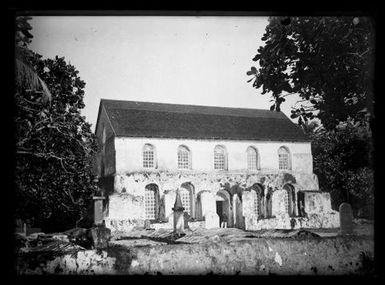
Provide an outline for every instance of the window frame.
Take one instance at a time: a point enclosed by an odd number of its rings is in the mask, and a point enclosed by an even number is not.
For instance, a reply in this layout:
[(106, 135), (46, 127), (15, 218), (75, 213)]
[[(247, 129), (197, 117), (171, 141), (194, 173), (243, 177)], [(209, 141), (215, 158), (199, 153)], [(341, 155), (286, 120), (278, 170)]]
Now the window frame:
[[(156, 149), (154, 145), (148, 143), (144, 145), (142, 151), (142, 167), (145, 169), (156, 169), (157, 165), (156, 153)], [(148, 158), (151, 156), (150, 153), (152, 153), (152, 157), (152, 161)], [(151, 151), (145, 149), (147, 148), (151, 148)], [(152, 166), (150, 163), (150, 162), (152, 162)]]
[[(246, 160), (247, 166), (247, 170), (252, 171), (260, 170), (260, 165), (258, 149), (256, 147), (252, 146), (248, 146), (246, 150), (247, 162)], [(250, 168), (250, 157), (253, 157), (250, 154), (250, 150), (253, 151), (253, 156), (255, 159), (255, 168)]]
[[(188, 147), (184, 145), (179, 145), (177, 151), (177, 168), (181, 170), (187, 170), (192, 169), (191, 156), (191, 151)], [(180, 156), (180, 154), (184, 154), (182, 153), (187, 153), (187, 167), (181, 167), (181, 162), (182, 164), (182, 165), (186, 165), (186, 163), (185, 161), (181, 161)]]
[[(281, 146), (278, 150), (278, 169), (281, 170), (290, 170), (292, 169), (291, 162), (291, 154), (289, 149), (285, 146)], [(280, 166), (283, 164), (287, 165), (288, 166), (284, 168)], [(286, 156), (286, 159), (282, 158), (282, 156)], [(281, 152), (285, 151), (284, 152), (284, 153)]]
[(285, 210), (287, 214), (291, 217), (293, 217), (297, 216), (296, 213), (296, 206), (297, 208), (296, 201), (296, 193), (295, 188), (293, 185), (286, 183), (283, 187), (284, 192), (285, 190)]
[[(213, 159), (214, 165), (214, 170), (223, 171), (224, 169), (224, 171), (228, 170), (227, 152), (225, 146), (221, 145), (216, 145), (214, 148), (214, 161)], [(223, 159), (219, 159), (222, 160), (223, 160), (223, 167), (220, 168), (216, 167), (218, 164), (218, 157), (219, 153), (218, 150), (221, 150), (221, 155), (223, 155)], [(222, 162), (221, 163), (222, 165)]]
[[(150, 183), (145, 186), (144, 199), (144, 205), (145, 220), (155, 221), (159, 219), (159, 186), (153, 183)], [(153, 197), (151, 213), (152, 214), (149, 218), (148, 213), (148, 197), (147, 193), (150, 193), (148, 192), (152, 192)]]
[[(192, 218), (192, 208), (193, 210), (192, 203), (193, 199), (191, 191), (183, 187), (182, 186), (179, 190), (179, 191), (181, 198), (182, 204), (184, 208), (184, 212), (187, 212)], [(186, 197), (188, 197), (188, 203), (186, 203)]]

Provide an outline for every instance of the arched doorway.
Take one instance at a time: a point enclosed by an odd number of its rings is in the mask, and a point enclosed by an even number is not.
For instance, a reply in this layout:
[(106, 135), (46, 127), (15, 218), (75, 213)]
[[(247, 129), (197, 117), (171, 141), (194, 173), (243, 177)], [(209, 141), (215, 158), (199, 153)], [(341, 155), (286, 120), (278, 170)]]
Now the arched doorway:
[(230, 221), (231, 217), (230, 206), (230, 197), (228, 193), (225, 191), (221, 190), (217, 192), (215, 197), (216, 205), (216, 212), (219, 217), (219, 227), (221, 223), (224, 216), (225, 214), (227, 217), (228, 225), (229, 227), (231, 223)]
[(180, 192), (182, 202), (183, 206), (190, 217), (195, 217), (195, 202), (194, 204), (195, 198), (194, 200), (195, 194), (195, 189), (192, 183), (188, 182), (186, 182), (181, 185)]
[(242, 202), (238, 194), (234, 194), (233, 197), (233, 211), (234, 219), (233, 226), (237, 228), (244, 229), (244, 219), (243, 215)]
[(295, 191), (294, 186), (293, 186), (290, 184), (285, 184), (283, 188), (287, 193), (287, 200), (285, 204), (286, 206), (286, 210), (289, 215), (290, 216), (292, 217), (296, 215), (296, 206)]
[(298, 216), (303, 217), (307, 216), (306, 215), (305, 210), (305, 203), (304, 192), (302, 191), (298, 191), (297, 194), (297, 208)]
[(201, 196), (202, 192), (199, 192), (196, 197), (195, 214), (195, 219), (198, 220), (203, 220), (202, 205), (202, 198)]
[(157, 220), (159, 217), (159, 207), (160, 203), (159, 194), (159, 189), (157, 185), (153, 183), (151, 184), (146, 185), (145, 190), (144, 202), (145, 214), (145, 219), (148, 220)]
[(258, 183), (255, 183), (251, 188), (251, 190), (256, 192), (257, 196), (256, 194), (254, 201), (254, 205), (253, 210), (254, 208), (254, 213), (257, 214), (258, 217), (263, 218), (265, 217), (265, 200), (264, 189), (262, 185)]

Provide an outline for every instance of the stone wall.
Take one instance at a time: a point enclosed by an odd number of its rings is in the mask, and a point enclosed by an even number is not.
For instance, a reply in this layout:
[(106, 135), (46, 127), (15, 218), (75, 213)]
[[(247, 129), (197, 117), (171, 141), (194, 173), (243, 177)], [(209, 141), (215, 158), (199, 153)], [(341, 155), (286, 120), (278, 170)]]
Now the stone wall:
[(372, 262), (374, 255), (374, 241), (370, 238), (352, 238), (337, 237), (316, 239), (264, 238), (252, 239), (229, 242), (211, 242), (200, 244), (184, 244), (147, 246), (127, 248), (123, 247), (111, 247), (104, 250), (89, 250), (60, 256), (45, 263), (38, 263), (33, 267), (25, 261), (19, 259), (17, 264), (18, 274), (130, 274), (197, 275), (216, 274), (235, 275), (239, 274), (264, 275), (274, 274), (291, 275), (330, 275), (353, 274), (369, 274), (374, 268)]
[(280, 190), (285, 184), (290, 183), (298, 191), (318, 191), (318, 182), (316, 176), (312, 174), (294, 172), (270, 171), (260, 171), (256, 173), (232, 172), (222, 172), (174, 171), (157, 171), (139, 172), (116, 174), (115, 177), (114, 191), (119, 194), (125, 193), (129, 193), (133, 195), (144, 195), (145, 186), (152, 183), (158, 186), (161, 193), (168, 190), (175, 190), (181, 187), (183, 183), (189, 182), (195, 187), (195, 193), (205, 190), (213, 192), (223, 189), (231, 192), (233, 188), (238, 187), (242, 189), (247, 189), (258, 183), (267, 188), (274, 190)]
[(296, 215), (297, 216), (290, 217), (286, 209), (287, 193), (285, 190), (278, 190), (272, 193), (272, 218), (260, 219), (253, 213), (249, 210), (244, 212), (245, 220), (245, 230), (278, 229), (288, 229), (311, 228), (338, 228), (340, 225), (339, 216), (339, 212), (332, 210), (331, 205), (330, 195), (331, 194), (317, 191), (304, 191), (305, 203), (305, 216), (300, 217)]
[(306, 213), (310, 214), (324, 212), (328, 212), (332, 211), (330, 193), (324, 192), (307, 192), (307, 190), (304, 194), (305, 200), (305, 209)]
[(328, 213), (309, 214), (309, 215), (305, 217), (291, 217), (286, 214), (279, 214), (272, 218), (264, 219), (259, 219), (255, 216), (245, 216), (245, 229), (253, 231), (259, 230), (270, 229), (297, 229), (306, 228), (310, 229), (315, 228), (338, 228), (340, 225), (339, 216), (339, 212), (335, 211), (332, 211)]
[[(225, 196), (224, 211), (228, 217), (228, 227), (245, 228), (245, 220), (254, 205), (247, 195), (255, 195), (255, 191), (248, 191), (256, 184), (272, 192), (273, 199), (271, 207), (273, 215), (285, 211), (284, 202), (286, 191), (282, 191), (282, 187), (287, 184), (292, 185), (296, 191), (318, 191), (318, 182), (313, 174), (273, 171), (260, 171), (256, 173), (247, 174), (240, 172), (206, 172), (188, 171), (184, 172), (160, 171), (151, 172), (139, 172), (120, 174), (115, 175), (114, 182), (114, 193), (109, 196), (108, 209), (106, 213), (106, 225), (112, 230), (127, 230), (133, 227), (132, 223), (125, 220), (136, 220), (143, 224), (145, 219), (144, 204), (145, 187), (149, 184), (156, 184), (158, 188), (161, 206), (159, 220), (166, 222), (171, 214), (175, 199), (175, 191), (181, 188), (183, 183), (191, 183), (193, 190), (191, 196), (194, 201), (192, 217), (197, 220), (202, 220), (207, 212), (216, 212), (216, 194), (221, 193)], [(305, 199), (310, 202), (327, 201), (328, 195), (321, 197), (308, 195)], [(309, 209), (315, 212), (324, 208), (317, 208), (312, 204)], [(113, 225), (123, 225), (120, 229)]]

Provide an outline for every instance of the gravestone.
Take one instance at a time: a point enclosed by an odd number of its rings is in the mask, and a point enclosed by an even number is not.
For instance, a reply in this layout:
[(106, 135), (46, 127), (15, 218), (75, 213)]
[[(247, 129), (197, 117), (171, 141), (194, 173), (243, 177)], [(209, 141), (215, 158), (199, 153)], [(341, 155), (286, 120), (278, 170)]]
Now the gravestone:
[(274, 216), (285, 215), (286, 213), (285, 201), (287, 198), (287, 192), (284, 190), (277, 190), (272, 193), (272, 216)]
[(206, 213), (204, 217), (205, 219), (205, 228), (208, 229), (215, 228), (219, 228), (219, 217), (215, 212), (211, 211), (210, 211)]
[(167, 224), (169, 228), (173, 228), (174, 222), (174, 213), (171, 213), (167, 218), (167, 222), (168, 220)]
[(203, 218), (208, 212), (216, 212), (216, 205), (215, 196), (211, 193), (207, 191), (203, 191), (200, 195), (201, 203), (201, 209)]
[(257, 195), (255, 191), (244, 191), (242, 194), (242, 201), (243, 201), (242, 205), (243, 209), (242, 208), (243, 216), (248, 217), (254, 215), (256, 211), (255, 212), (254, 205), (254, 201), (257, 200)]
[(184, 212), (183, 217), (184, 215), (184, 227), (185, 229), (189, 229), (189, 227), (188, 223), (191, 217), (187, 212)]
[(173, 214), (173, 210), (172, 209), (175, 202), (176, 195), (175, 191), (171, 190), (167, 190), (166, 192), (165, 190), (163, 201), (164, 199), (164, 215), (166, 218)]
[(351, 206), (347, 203), (342, 203), (339, 208), (340, 216), (340, 233), (343, 235), (348, 235), (353, 234), (353, 215)]
[(174, 233), (177, 233), (175, 234), (180, 235), (184, 233), (184, 214), (183, 216), (184, 211), (184, 207), (183, 207), (181, 199), (179, 190), (177, 190), (175, 202), (173, 210), (174, 222)]
[(94, 223), (95, 225), (99, 225), (103, 223), (104, 218), (103, 213), (103, 200), (106, 198), (102, 196), (95, 196), (93, 197), (94, 203)]
[(147, 219), (144, 221), (144, 228), (147, 230), (151, 229), (151, 221)]

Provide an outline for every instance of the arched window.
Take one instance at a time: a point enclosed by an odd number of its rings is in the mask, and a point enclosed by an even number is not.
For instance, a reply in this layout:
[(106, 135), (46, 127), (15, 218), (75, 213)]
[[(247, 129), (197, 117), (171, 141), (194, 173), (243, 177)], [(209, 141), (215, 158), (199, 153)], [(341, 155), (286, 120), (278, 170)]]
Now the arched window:
[(302, 191), (298, 191), (297, 194), (297, 202), (298, 212), (298, 216), (304, 217), (306, 216), (305, 209), (305, 203), (304, 192)]
[(265, 204), (266, 212), (266, 216), (267, 218), (271, 218), (272, 216), (272, 194), (273, 192), (270, 186), (266, 192), (266, 200)]
[(178, 168), (181, 169), (190, 169), (191, 167), (191, 157), (190, 150), (185, 146), (179, 146), (178, 149)]
[(258, 184), (254, 184), (252, 187), (252, 188), (256, 193), (256, 195), (254, 197), (253, 209), (255, 214), (259, 217), (264, 217), (265, 215), (265, 211), (264, 194), (264, 190), (262, 185)]
[(291, 162), (289, 150), (285, 147), (280, 147), (278, 151), (279, 165), (279, 169), (284, 170), (290, 170), (291, 168)]
[(182, 184), (180, 190), (180, 194), (182, 202), (182, 204), (185, 209), (184, 211), (188, 213), (190, 216), (194, 216), (194, 204), (193, 206), (194, 198), (194, 187), (191, 183), (187, 182)]
[(191, 215), (191, 203), (190, 194), (188, 190), (183, 188), (180, 189), (180, 194), (183, 207), (185, 208), (184, 211)]
[(150, 220), (154, 220), (158, 218), (159, 199), (158, 186), (155, 184), (150, 184), (146, 186), (145, 191), (145, 197), (144, 201), (145, 207), (145, 218)]
[(226, 151), (224, 147), (219, 145), (215, 147), (214, 152), (214, 169), (219, 170), (226, 170), (227, 168), (227, 156)]
[(258, 165), (258, 154), (257, 150), (253, 147), (249, 146), (247, 149), (247, 168), (250, 170), (256, 170), (259, 168)]
[(289, 184), (285, 184), (283, 188), (286, 192), (287, 193), (285, 201), (286, 212), (290, 215), (288, 216), (295, 216), (295, 191), (293, 186)]
[(146, 144), (143, 149), (143, 167), (146, 168), (155, 168), (155, 150), (154, 146), (150, 145), (151, 144)]

